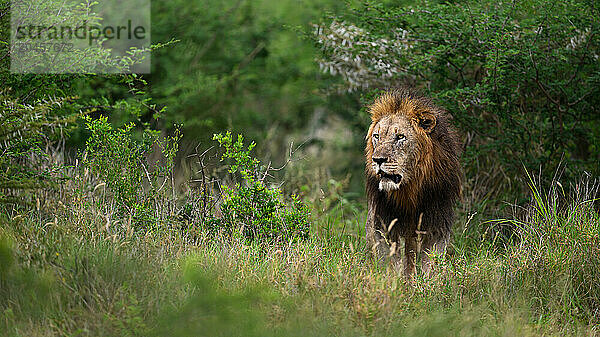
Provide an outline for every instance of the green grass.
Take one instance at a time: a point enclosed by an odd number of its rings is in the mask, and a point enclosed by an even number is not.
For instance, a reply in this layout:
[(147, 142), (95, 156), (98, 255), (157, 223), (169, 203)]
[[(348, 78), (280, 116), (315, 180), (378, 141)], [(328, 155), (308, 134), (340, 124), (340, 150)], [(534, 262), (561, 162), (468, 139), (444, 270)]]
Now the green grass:
[(195, 236), (166, 228), (147, 232), (130, 232), (113, 227), (106, 229), (102, 217), (85, 212), (74, 203), (46, 219), (35, 211), (16, 216), (0, 215), (0, 331), (6, 336), (280, 336), (297, 335), (390, 336), (461, 336), (596, 335), (600, 321), (600, 219), (591, 202), (585, 200), (589, 193), (570, 198), (556, 188), (545, 195), (534, 189), (533, 203), (521, 216), (502, 221), (517, 227), (514, 238), (501, 247), (491, 239), (473, 243), (458, 225), (452, 254), (436, 262), (434, 276), (427, 278), (419, 276), (411, 286), (393, 270), (376, 264), (367, 253), (361, 230), (363, 213), (356, 213), (355, 220), (333, 215), (316, 218), (310, 238), (295, 244), (276, 246), (250, 246), (235, 238)]

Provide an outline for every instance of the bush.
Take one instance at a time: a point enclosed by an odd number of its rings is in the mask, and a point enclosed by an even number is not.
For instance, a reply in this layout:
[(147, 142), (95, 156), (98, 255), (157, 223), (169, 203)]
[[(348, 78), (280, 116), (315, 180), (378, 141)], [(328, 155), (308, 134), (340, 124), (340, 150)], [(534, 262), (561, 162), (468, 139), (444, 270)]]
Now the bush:
[[(241, 181), (230, 186), (221, 184), (215, 188), (209, 186), (213, 181), (205, 181), (200, 192), (188, 194), (185, 200), (176, 200), (173, 172), (174, 160), (178, 150), (177, 143), (181, 137), (178, 131), (171, 137), (162, 137), (155, 131), (144, 129), (141, 139), (136, 139), (132, 123), (115, 130), (105, 117), (94, 119), (86, 117), (86, 128), (91, 132), (82, 160), (85, 167), (101, 181), (94, 190), (105, 184), (112, 196), (116, 210), (111, 209), (111, 203), (105, 198), (97, 199), (98, 206), (106, 216), (115, 215), (134, 225), (148, 229), (149, 225), (162, 223), (166, 220), (169, 224), (186, 224), (184, 228), (199, 223), (200, 227), (211, 230), (224, 231), (230, 234), (241, 232), (247, 241), (292, 241), (309, 236), (309, 208), (295, 195), (289, 204), (284, 203), (281, 189), (267, 186), (265, 179), (269, 174), (270, 167), (261, 172), (259, 160), (250, 155), (255, 143), (245, 147), (241, 134), (234, 143), (231, 132), (213, 136), (225, 150), (221, 160), (232, 160), (228, 172), (232, 178), (239, 177)], [(154, 148), (160, 149), (163, 161), (150, 162)], [(211, 192), (216, 195), (217, 200), (221, 200), (220, 207), (208, 205)]]
[(66, 103), (66, 98), (50, 98), (38, 101), (34, 104), (24, 104), (4, 92), (0, 92), (0, 204), (30, 203), (31, 196), (24, 192), (37, 190), (55, 184), (57, 180), (56, 167), (47, 161), (47, 147), (73, 126), (78, 114), (65, 112), (61, 108)]
[(238, 135), (237, 139), (234, 143), (231, 132), (224, 134), (216, 134), (214, 137), (225, 150), (221, 160), (230, 159), (234, 161), (229, 168), (230, 175), (238, 172), (242, 179), (242, 183), (236, 183), (233, 187), (223, 186), (222, 196), (223, 200), (220, 208), (221, 216), (212, 220), (212, 224), (231, 233), (239, 230), (248, 241), (294, 241), (300, 238), (307, 238), (309, 233), (309, 209), (297, 196), (292, 196), (292, 202), (288, 205), (284, 204), (281, 189), (274, 187), (268, 187), (265, 181), (269, 168), (264, 172), (260, 172), (258, 159), (251, 157), (250, 153), (256, 144), (254, 143), (244, 147), (242, 135)]
[(521, 185), (509, 185), (512, 179), (524, 176), (523, 169), (536, 170), (543, 165), (545, 176), (550, 176), (561, 160), (569, 160), (569, 179), (579, 175), (573, 172), (585, 170), (598, 175), (600, 120), (600, 61), (600, 27), (598, 3), (593, 1), (565, 1), (535, 0), (526, 2), (518, 1), (510, 3), (493, 1), (440, 2), (418, 1), (411, 5), (395, 6), (366, 1), (348, 11), (348, 15), (336, 17), (328, 24), (317, 27), (315, 40), (322, 48), (321, 69), (344, 79), (344, 89), (361, 90), (406, 84), (424, 89), (452, 114), (456, 123), (462, 130), (467, 143), (466, 157), (468, 174), (487, 170), (495, 178), (498, 190)]
[[(137, 224), (154, 223), (159, 219), (156, 213), (164, 203), (166, 194), (165, 184), (174, 189), (172, 185), (168, 185), (167, 181), (172, 183), (174, 161), (178, 148), (178, 142), (181, 136), (177, 130), (172, 137), (161, 138), (159, 132), (147, 129), (143, 131), (141, 140), (137, 140), (134, 135), (133, 122), (121, 128), (114, 129), (106, 117), (101, 116), (97, 119), (86, 117), (86, 128), (92, 133), (86, 143), (86, 149), (83, 155), (82, 162), (112, 191), (117, 208), (117, 215), (126, 215)], [(152, 163), (149, 159), (154, 146), (160, 150), (164, 158), (164, 163), (157, 162)], [(145, 190), (144, 183), (148, 186)]]

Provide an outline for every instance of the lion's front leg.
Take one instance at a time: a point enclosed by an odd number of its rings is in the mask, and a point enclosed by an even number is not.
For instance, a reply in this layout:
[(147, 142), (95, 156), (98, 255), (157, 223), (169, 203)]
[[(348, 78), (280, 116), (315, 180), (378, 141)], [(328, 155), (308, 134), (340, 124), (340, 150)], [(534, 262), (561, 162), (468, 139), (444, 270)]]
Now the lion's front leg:
[(381, 219), (376, 219), (374, 207), (370, 207), (368, 211), (366, 226), (365, 225), (366, 233), (367, 243), (375, 258), (381, 263), (389, 260), (394, 268), (399, 269), (400, 265), (399, 250), (400, 247), (399, 242), (390, 241), (387, 231), (382, 223), (377, 221)]
[(366, 235), (368, 247), (372, 252), (375, 257), (381, 262), (384, 262), (390, 254), (390, 245), (386, 238), (378, 227), (376, 222), (374, 218), (368, 216), (366, 227)]
[(420, 238), (420, 247), (419, 252), (421, 256), (422, 271), (426, 275), (430, 274), (434, 260), (434, 256), (441, 256), (445, 255), (450, 238), (452, 222), (452, 209), (450, 203), (439, 208), (424, 211), (422, 217), (422, 226), (418, 226), (418, 231), (424, 231), (417, 233)]
[(415, 236), (406, 236), (405, 239), (405, 249), (403, 265), (404, 269), (404, 274), (407, 279), (412, 280), (413, 277), (416, 271), (415, 263), (416, 259), (417, 247), (417, 242)]
[(400, 258), (400, 242), (393, 241), (389, 241), (387, 237), (382, 234), (380, 230), (374, 229), (371, 234), (367, 234), (369, 246), (372, 251), (374, 256), (382, 263), (388, 260), (395, 269), (399, 270), (401, 265)]
[(445, 254), (449, 239), (443, 235), (435, 236), (431, 235), (427, 235), (423, 241), (421, 259), (422, 261), (422, 270), (425, 275), (429, 274), (433, 265), (433, 256), (442, 256)]

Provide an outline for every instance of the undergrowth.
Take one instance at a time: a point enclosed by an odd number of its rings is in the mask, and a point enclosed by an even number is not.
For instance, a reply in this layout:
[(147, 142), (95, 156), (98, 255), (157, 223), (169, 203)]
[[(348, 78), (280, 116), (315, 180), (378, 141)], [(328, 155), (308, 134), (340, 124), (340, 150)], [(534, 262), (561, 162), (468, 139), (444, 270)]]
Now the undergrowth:
[[(184, 193), (175, 191), (170, 169), (175, 148), (155, 134), (150, 142), (138, 142), (128, 128), (115, 130), (103, 121), (87, 122), (94, 135), (88, 143), (85, 159), (67, 172), (71, 178), (55, 195), (56, 202), (35, 210), (24, 206), (4, 207), (0, 215), (0, 332), (9, 336), (233, 336), (331, 336), (458, 336), (597, 335), (600, 322), (600, 292), (596, 282), (600, 277), (600, 218), (596, 208), (599, 183), (588, 177), (565, 189), (557, 178), (545, 192), (530, 176), (531, 202), (509, 218), (471, 224), (473, 217), (462, 217), (455, 230), (453, 244), (447, 257), (435, 257), (434, 271), (428, 278), (418, 274), (411, 285), (391, 268), (378, 264), (369, 254), (364, 237), (364, 208), (344, 198), (339, 182), (328, 180), (320, 198), (311, 198), (306, 188), (303, 198), (286, 199), (278, 184), (268, 179), (271, 168), (251, 156), (253, 145), (245, 146), (240, 135), (235, 142), (230, 133), (214, 136), (223, 148), (212, 157), (224, 159), (209, 166), (206, 151), (197, 156), (201, 179)], [(165, 158), (151, 160), (150, 145), (158, 147)], [(470, 228), (487, 228), (483, 235), (473, 236)], [(502, 238), (499, 228), (511, 228), (510, 234)], [(120, 157), (122, 166), (113, 163)]]
[[(459, 245), (462, 232), (457, 230), (453, 255), (437, 260), (434, 276), (427, 278), (419, 276), (411, 286), (391, 269), (380, 266), (369, 257), (362, 236), (329, 235), (324, 231), (315, 231), (305, 240), (258, 247), (248, 244), (244, 237), (216, 236), (206, 233), (195, 236), (165, 228), (149, 233), (138, 232), (130, 233), (99, 230), (94, 217), (69, 206), (47, 220), (35, 212), (2, 217), (0, 255), (2, 262), (0, 289), (1, 330), (15, 336), (56, 335), (199, 336), (261, 335), (436, 336), (476, 335), (482, 336), (547, 335), (595, 335), (600, 321), (598, 286), (600, 220), (591, 200), (597, 186), (585, 181), (574, 187), (580, 195), (559, 197), (560, 188), (543, 194), (533, 186), (533, 201), (521, 216), (509, 220), (517, 225), (516, 239), (501, 251), (482, 243), (477, 251), (466, 251)], [(346, 230), (357, 233), (362, 225), (360, 214)], [(314, 226), (327, 226), (327, 219), (317, 219)]]

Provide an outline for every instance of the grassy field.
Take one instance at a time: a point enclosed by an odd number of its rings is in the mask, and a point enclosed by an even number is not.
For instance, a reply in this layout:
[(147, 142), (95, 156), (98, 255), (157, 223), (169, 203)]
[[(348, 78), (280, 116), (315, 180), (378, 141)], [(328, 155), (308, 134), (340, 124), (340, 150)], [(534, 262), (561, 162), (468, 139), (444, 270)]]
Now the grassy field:
[[(464, 336), (571, 335), (592, 336), (600, 333), (600, 218), (588, 198), (594, 188), (581, 183), (573, 189), (580, 192), (575, 196), (561, 195), (560, 187), (544, 193), (533, 187), (532, 203), (517, 218), (475, 224), (465, 217), (456, 227), (453, 245), (448, 255), (436, 261), (434, 276), (427, 278), (419, 276), (411, 286), (394, 271), (373, 261), (366, 250), (362, 228), (364, 216), (363, 212), (342, 216), (340, 211), (321, 214), (315, 209), (310, 239), (283, 245), (247, 245), (241, 238), (210, 235), (166, 226), (144, 231), (129, 231), (123, 223), (110, 223), (93, 209), (85, 198), (55, 201), (54, 213), (33, 211), (1, 215), (0, 231), (0, 331), (6, 336), (154, 336), (308, 335), (379, 336)], [(499, 231), (488, 239), (476, 240), (470, 237), (468, 227), (497, 228), (508, 224), (516, 229), (512, 239), (499, 240)]]

